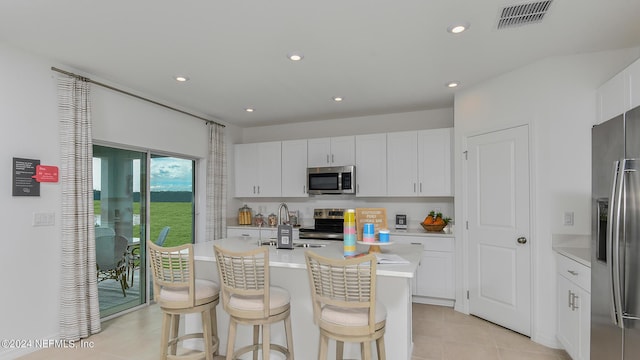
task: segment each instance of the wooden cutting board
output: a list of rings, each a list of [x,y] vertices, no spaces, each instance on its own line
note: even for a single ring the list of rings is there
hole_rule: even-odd
[[[380,229],[388,229],[386,212],[386,208],[356,208],[356,224],[357,240],[362,242],[362,234],[363,228],[365,223],[373,223],[376,241],[378,241],[378,233]]]

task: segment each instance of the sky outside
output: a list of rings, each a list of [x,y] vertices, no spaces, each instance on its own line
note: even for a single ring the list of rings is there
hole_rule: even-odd
[[[151,191],[192,191],[192,161],[184,159],[168,157],[151,158],[150,185]],[[93,186],[94,190],[101,190],[101,160],[98,158],[93,158]],[[133,191],[136,192],[140,191],[140,160],[133,160]]]

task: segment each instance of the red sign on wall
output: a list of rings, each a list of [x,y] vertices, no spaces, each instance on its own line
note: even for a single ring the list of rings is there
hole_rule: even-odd
[[[32,176],[37,182],[58,182],[58,167],[54,166],[42,165],[36,165],[36,174]]]

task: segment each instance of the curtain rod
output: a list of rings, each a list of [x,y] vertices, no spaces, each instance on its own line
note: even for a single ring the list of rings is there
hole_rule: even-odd
[[[203,117],[190,113],[168,105],[134,94],[114,87],[100,82],[95,81],[89,78],[56,68],[57,67],[51,67],[51,70],[70,76],[77,78],[83,79],[93,84],[136,98],[180,113],[203,120],[209,123],[212,123],[221,127],[225,127],[225,125],[219,123]]]

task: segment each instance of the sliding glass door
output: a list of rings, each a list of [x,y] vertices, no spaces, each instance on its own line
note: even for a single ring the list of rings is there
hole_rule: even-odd
[[[94,145],[93,173],[96,244],[96,258],[98,274],[98,286],[101,317],[106,317],[145,303],[146,299],[145,249],[147,189],[147,153]]]
[[[151,283],[146,281],[146,252],[147,226],[150,240],[163,246],[173,246],[193,242],[195,225],[194,206],[194,160],[145,152],[94,145],[93,173],[96,246],[96,259],[98,271],[98,286],[101,317],[107,317],[147,302],[147,293],[151,295]]]

